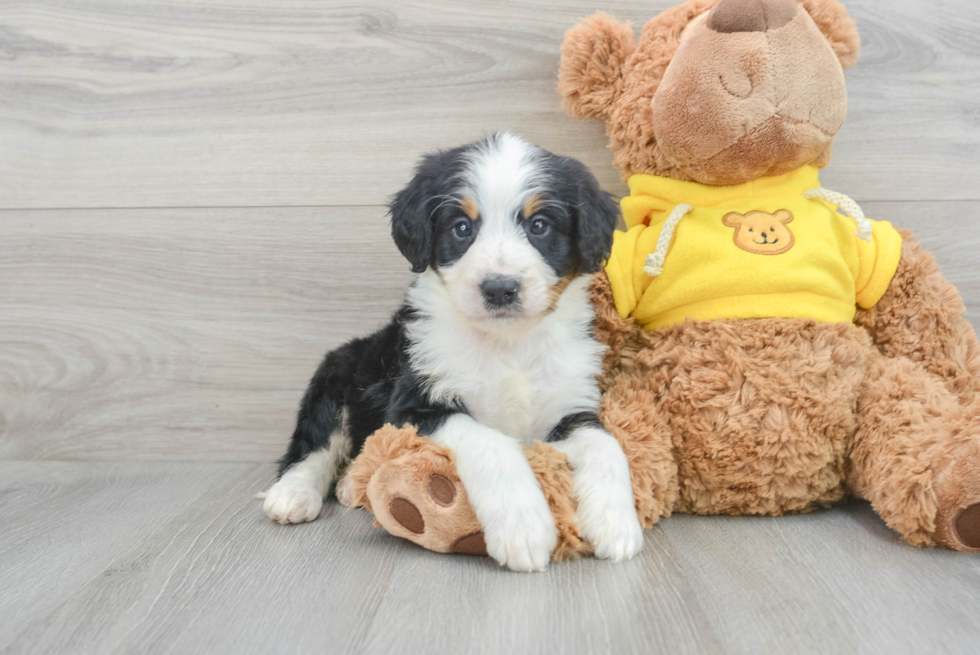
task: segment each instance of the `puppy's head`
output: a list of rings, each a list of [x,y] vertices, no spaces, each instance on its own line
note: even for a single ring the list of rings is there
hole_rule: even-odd
[[[393,239],[416,273],[430,270],[438,277],[454,307],[469,318],[489,326],[514,326],[534,321],[550,311],[567,282],[580,274],[597,272],[609,254],[619,208],[580,161],[552,154],[510,134],[496,134],[482,141],[423,157],[410,184],[395,196],[390,206]]]

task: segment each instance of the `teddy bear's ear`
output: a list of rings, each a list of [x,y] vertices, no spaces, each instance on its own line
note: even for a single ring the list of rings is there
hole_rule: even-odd
[[[601,121],[606,120],[612,107],[623,88],[623,66],[634,49],[634,35],[630,25],[621,23],[607,14],[600,12],[569,30],[565,35],[561,48],[561,58],[558,89],[563,99],[563,105],[570,114],[579,119],[590,118]]]
[[[793,221],[794,217],[792,213],[788,210],[784,209],[779,209],[775,215],[776,219],[785,225]]]
[[[828,41],[838,57],[843,68],[848,68],[857,62],[860,48],[860,37],[853,19],[839,0],[798,0],[801,5],[809,14]]]
[[[736,227],[741,224],[742,220],[744,219],[744,215],[740,213],[736,212],[730,212],[723,216],[723,224],[729,227]]]

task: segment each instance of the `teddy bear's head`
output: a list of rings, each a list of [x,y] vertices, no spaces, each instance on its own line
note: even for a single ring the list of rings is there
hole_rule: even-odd
[[[736,184],[769,175],[780,175],[807,164],[825,166],[829,161],[834,138],[846,116],[846,94],[842,69],[856,62],[860,40],[852,19],[838,0],[689,0],[647,22],[637,43],[631,28],[600,12],[567,32],[563,44],[558,86],[567,110],[576,117],[605,121],[616,164],[625,179],[635,173],[646,173],[716,185]]]

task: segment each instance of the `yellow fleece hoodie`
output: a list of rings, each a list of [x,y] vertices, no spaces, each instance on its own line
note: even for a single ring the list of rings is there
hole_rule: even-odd
[[[901,236],[887,221],[869,223],[870,232],[857,236],[858,222],[837,211],[837,206],[824,200],[804,198],[804,192],[820,187],[817,167],[807,166],[785,175],[765,178],[734,186],[711,186],[640,174],[629,177],[630,195],[621,202],[627,232],[617,232],[606,268],[619,315],[632,316],[648,331],[690,319],[711,320],[723,318],[808,317],[824,322],[853,322],[857,304],[868,309],[883,296],[898,266],[902,244]],[[658,238],[663,246],[656,255]]]

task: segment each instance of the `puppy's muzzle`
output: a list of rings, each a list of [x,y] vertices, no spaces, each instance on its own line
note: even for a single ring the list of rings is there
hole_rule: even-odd
[[[516,304],[518,300],[521,287],[520,280],[513,278],[490,278],[482,282],[480,286],[481,292],[486,303],[489,307],[498,308],[503,308],[512,306]]]

